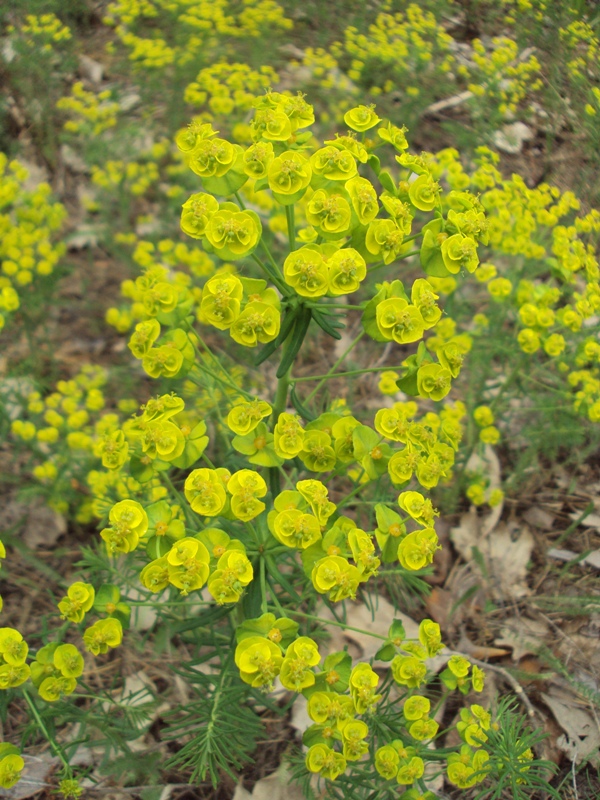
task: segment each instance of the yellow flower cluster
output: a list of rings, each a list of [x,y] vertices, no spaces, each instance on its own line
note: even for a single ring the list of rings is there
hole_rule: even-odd
[[[483,189],[479,202],[485,210],[489,250],[496,263],[484,262],[475,273],[476,280],[485,285],[492,304],[503,306],[499,311],[510,324],[518,349],[531,356],[545,355],[545,375],[551,367],[567,393],[580,386],[574,396],[574,407],[595,422],[600,412],[600,375],[595,354],[594,319],[600,305],[600,270],[595,250],[600,226],[600,214],[595,210],[579,215],[580,202],[572,192],[541,184],[531,190],[517,174],[505,181],[495,168],[493,155],[484,148],[479,148],[477,168],[469,175],[459,166],[457,151],[444,151],[437,156],[434,174],[454,185]],[[475,329],[466,336],[464,332],[457,335],[454,320],[441,320],[434,329],[435,336],[427,344],[437,350],[446,341],[453,341],[464,354],[477,342],[484,347],[486,343],[487,315],[479,313]],[[532,261],[540,264],[539,277],[526,278],[525,264]],[[494,429],[483,435],[492,444],[500,435]]]
[[[473,40],[473,61],[478,69],[459,68],[459,74],[465,74],[469,80],[468,88],[478,98],[485,97],[486,101],[492,104],[500,115],[514,114],[522,102],[529,94],[538,90],[543,86],[539,76],[541,67],[537,57],[531,54],[524,58],[520,56],[517,42],[504,35],[491,39],[491,46],[488,51],[482,41],[478,39]]]
[[[150,160],[145,162],[137,161],[125,162],[121,160],[108,160],[103,168],[96,166],[92,167],[92,182],[103,189],[110,190],[121,186],[135,196],[144,195],[152,185],[159,181],[159,169],[157,164]]]
[[[506,11],[504,21],[508,24],[515,24],[517,20],[522,20],[524,15],[531,13],[534,19],[539,22],[543,21],[545,12],[548,4],[547,0],[501,0],[502,9]]]
[[[313,723],[304,733],[303,742],[308,748],[306,763],[308,770],[332,781],[347,770],[348,762],[361,760],[369,751],[369,725],[361,717],[369,718],[383,698],[378,689],[380,678],[370,664],[358,662],[354,667],[347,652],[334,652],[327,656],[322,665],[317,643],[307,636],[298,636],[298,624],[285,617],[277,619],[273,613],[265,613],[259,618],[246,620],[238,628],[235,661],[243,681],[254,687],[271,686],[277,676],[285,688],[304,694],[308,700],[308,714]],[[375,751],[375,767],[381,777],[409,786],[423,776],[425,767],[422,749],[414,746],[433,739],[439,726],[429,715],[431,704],[429,698],[411,692],[424,682],[427,671],[425,660],[434,656],[443,648],[438,624],[425,619],[419,626],[418,640],[407,640],[401,623],[393,621],[388,636],[376,656],[381,661],[391,661],[391,672],[396,683],[404,693],[401,724],[405,730],[405,738],[380,747]],[[444,678],[449,689],[481,692],[483,688],[483,672],[472,665],[472,678],[465,678],[471,667],[467,659],[452,657],[447,671],[455,680]],[[462,737],[472,745],[476,736],[490,727],[490,715],[475,703],[461,718],[459,729]],[[458,679],[452,669],[464,676]]]
[[[454,58],[450,50],[452,39],[432,13],[412,2],[403,13],[380,13],[364,34],[352,26],[345,29],[343,43],[332,46],[332,54],[339,59],[351,58],[347,74],[350,79],[368,88],[373,96],[396,91],[409,98],[418,96],[423,90],[434,85],[440,75],[445,76],[452,69]],[[377,85],[372,85],[373,75],[377,75]]]
[[[194,294],[199,292],[193,285],[193,278],[207,278],[212,276],[215,270],[214,262],[207,253],[181,242],[176,243],[170,239],[163,239],[156,243],[133,236],[116,236],[119,242],[125,244],[136,244],[131,259],[143,269],[145,274],[134,281],[127,279],[121,283],[121,295],[129,302],[119,307],[110,307],[106,313],[106,321],[121,333],[128,332],[135,322],[150,319],[154,314],[154,301],[150,299],[153,285],[160,283],[174,284],[174,291],[188,289]],[[184,265],[192,275],[176,268]]]
[[[92,519],[93,499],[78,496],[75,490],[87,479],[88,471],[99,465],[101,454],[99,449],[103,440],[118,431],[121,420],[119,414],[107,411],[103,388],[108,378],[102,368],[86,364],[75,378],[57,383],[55,391],[43,397],[39,391],[32,391],[25,395],[22,412],[11,424],[11,431],[16,440],[25,443],[35,442],[38,463],[32,468],[32,476],[44,486],[49,505],[61,514],[69,510],[69,497],[76,506],[75,518],[82,523]],[[128,410],[129,403],[125,402],[122,410]]]
[[[55,232],[61,228],[66,212],[65,208],[58,202],[52,202],[50,186],[44,182],[30,188],[28,184],[29,173],[25,166],[16,160],[9,161],[5,154],[0,154],[0,312],[12,313],[37,289],[36,280],[50,275],[65,251],[65,244],[53,242]],[[0,329],[6,324],[4,314],[0,313]]]
[[[31,48],[37,48],[44,53],[51,53],[54,45],[70,40],[72,36],[70,29],[53,13],[40,14],[42,15],[27,14],[24,21],[18,29],[11,24],[6,28],[9,34],[18,32],[22,38],[23,42]]]
[[[571,58],[567,60],[566,66],[570,77],[577,80],[583,79],[590,71],[597,74],[598,66],[598,58],[600,54],[600,40],[593,27],[584,19],[577,19],[564,28],[559,28],[559,36],[561,41],[570,51]]]
[[[201,0],[192,4],[186,0],[117,0],[108,4],[104,24],[114,26],[117,37],[129,52],[129,58],[139,70],[157,70],[176,64],[183,65],[201,58],[205,63],[210,61],[207,53],[217,49],[223,36],[242,38],[257,38],[266,34],[270,30],[289,30],[293,23],[285,16],[284,9],[274,0],[243,0],[241,6],[226,0]],[[140,34],[148,32],[141,23],[152,18],[157,31],[169,31],[169,41],[157,35],[150,38]]]
[[[195,80],[186,87],[184,95],[184,102],[197,107],[207,106],[211,115],[228,117],[235,112],[245,112],[251,109],[256,95],[278,82],[279,78],[276,72],[270,67],[265,65],[256,70],[243,63],[218,62],[202,69],[198,74]]]
[[[117,117],[120,108],[119,103],[110,100],[112,93],[109,89],[96,93],[85,90],[83,83],[79,81],[73,84],[71,88],[71,95],[60,98],[55,106],[60,110],[67,111],[72,118],[66,121],[64,125],[64,130],[73,133],[81,133],[96,136],[117,124]]]

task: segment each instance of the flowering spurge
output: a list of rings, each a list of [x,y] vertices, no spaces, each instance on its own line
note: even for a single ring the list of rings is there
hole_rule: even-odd
[[[478,268],[477,248],[487,240],[486,217],[475,194],[444,190],[434,157],[409,154],[404,130],[380,119],[370,105],[349,109],[340,135],[316,144],[309,129],[315,114],[303,97],[269,92],[255,101],[251,146],[244,147],[219,136],[209,123],[197,120],[177,135],[177,144],[199,187],[182,207],[181,229],[217,266],[213,269],[192,269],[185,280],[167,257],[163,263],[139,249],[145,269],[130,288],[137,322],[128,347],[149,377],[166,385],[124,421],[106,426],[92,444],[99,465],[87,475],[92,509],[101,521],[99,541],[114,581],[125,575],[121,585],[73,581],[57,604],[63,628],[95,658],[110,658],[129,625],[130,605],[176,606],[182,633],[195,629],[218,664],[224,693],[236,691],[236,708],[257,691],[268,692],[277,679],[287,692],[305,694],[313,724],[306,735],[306,770],[340,782],[364,769],[377,785],[386,780],[421,791],[430,742],[437,736],[436,703],[428,687],[428,660],[442,649],[440,626],[428,619],[420,624],[418,640],[408,640],[397,622],[382,640],[376,663],[353,663],[346,652],[322,655],[315,605],[324,601],[343,620],[348,604],[376,586],[381,571],[412,577],[429,568],[440,545],[434,524],[439,514],[428,492],[449,480],[463,432],[464,404],[446,399],[470,346],[466,339],[445,340],[440,332],[443,293]],[[406,394],[367,414],[320,392],[339,367],[316,379],[315,391],[306,394],[294,363],[312,326],[337,339],[348,315],[361,316],[363,336],[405,350],[388,383]],[[9,642],[23,661],[14,666],[14,680],[24,685],[30,676],[44,703],[75,693],[81,665],[75,643],[51,640],[35,653],[35,668],[15,631]],[[485,778],[477,741],[488,720],[472,707],[460,731],[473,758],[464,767],[448,769],[449,781]],[[482,691],[483,674],[466,660],[450,659],[441,679],[448,691]],[[275,356],[278,382],[272,397],[255,365]],[[271,222],[278,212],[285,221],[286,246],[282,245]],[[417,255],[424,272],[417,277],[402,262]],[[385,149],[397,174],[382,167]],[[142,601],[129,597],[138,578]],[[190,748],[181,763],[197,763]],[[64,422],[50,415],[58,430]]]

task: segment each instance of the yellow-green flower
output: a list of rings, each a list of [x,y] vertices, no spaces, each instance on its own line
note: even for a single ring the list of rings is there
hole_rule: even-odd
[[[204,237],[206,233],[206,228],[211,218],[219,209],[219,204],[215,197],[206,193],[195,193],[182,205],[181,226],[182,231],[193,238],[199,239]]]
[[[450,390],[451,386],[451,374],[449,369],[438,364],[426,364],[418,368],[417,377],[417,385],[419,396],[438,401],[444,398]]]
[[[19,755],[15,753],[10,753],[1,758],[0,763],[0,787],[7,790],[14,786],[21,778],[21,773],[25,765],[24,759]]]
[[[287,647],[285,657],[281,666],[280,679],[284,687],[298,692],[315,684],[315,674],[311,668],[319,664],[321,658],[316,643],[308,637],[300,637]]]
[[[208,581],[208,588],[211,594],[219,604],[237,602],[240,598],[243,590],[252,580],[254,576],[252,564],[243,552],[236,550],[228,550],[220,557],[215,570]]]
[[[83,634],[83,638],[86,649],[94,655],[105,654],[109,648],[115,648],[119,646],[122,640],[122,626],[120,621],[114,617],[99,620],[87,629]]]
[[[316,591],[322,594],[327,593],[330,599],[335,602],[345,599],[355,597],[357,589],[361,579],[360,571],[341,556],[326,556],[315,563],[311,575],[311,580]]]
[[[257,142],[249,147],[245,152],[243,157],[244,169],[245,173],[251,178],[259,179],[265,177],[269,166],[275,157],[272,142]]]
[[[307,203],[305,211],[307,222],[314,227],[321,236],[326,239],[338,239],[348,234],[350,230],[352,212],[348,200],[341,194],[322,189],[318,189],[311,197]]]
[[[84,667],[84,662],[83,658],[75,646],[71,644],[63,644],[58,646],[54,652],[53,660],[53,664],[63,677],[71,679],[76,678],[82,675]]]
[[[418,688],[424,681],[427,670],[423,661],[414,656],[395,656],[391,663],[391,668],[394,679],[398,684],[406,686],[409,688]]]
[[[95,597],[95,591],[92,585],[81,582],[75,582],[68,588],[66,597],[61,600],[58,604],[58,608],[61,613],[61,618],[77,623],[81,622],[84,618],[86,613],[92,608]]]
[[[409,721],[413,721],[421,719],[429,714],[431,704],[429,699],[423,696],[417,695],[413,695],[404,701],[403,711],[404,717]]]
[[[350,691],[357,713],[363,714],[381,699],[381,695],[377,695],[376,691],[379,681],[379,676],[374,671],[369,664],[363,663],[358,663],[352,670],[350,678]]]
[[[411,298],[412,304],[418,308],[425,322],[428,329],[434,326],[441,318],[442,313],[435,301],[440,298],[435,292],[431,284],[426,279],[418,279],[414,281],[411,291]]]
[[[259,108],[256,112],[251,124],[252,134],[254,139],[264,138],[270,141],[287,141],[292,135],[292,125],[288,116],[281,110],[277,108]]]
[[[222,208],[211,216],[205,230],[206,239],[215,250],[218,256],[224,260],[236,260],[250,253],[257,246],[262,234],[262,227],[259,216],[254,211],[237,211]]]
[[[231,509],[234,516],[242,521],[247,522],[259,515],[266,507],[264,503],[256,498],[262,497],[267,493],[267,487],[263,478],[256,471],[246,469],[236,472],[230,479],[227,485],[227,490],[232,494]]]
[[[397,750],[391,745],[384,745],[375,752],[375,768],[379,775],[386,780],[390,780],[396,777],[400,763],[400,757]]]
[[[463,268],[470,272],[474,272],[479,264],[476,241],[471,237],[458,233],[447,238],[442,242],[441,247],[442,258],[445,265],[449,272],[457,275]]]
[[[238,276],[227,274],[219,274],[209,279],[204,286],[198,317],[199,321],[205,324],[209,324],[221,330],[226,330],[235,322],[239,315],[243,293],[243,286]]]
[[[226,501],[226,492],[219,474],[213,469],[204,468],[193,470],[188,476],[184,485],[184,493],[192,509],[202,516],[217,516],[224,509]]]
[[[407,131],[406,127],[399,128],[390,122],[388,122],[386,127],[379,128],[377,132],[381,139],[391,144],[397,151],[401,152],[407,149],[409,146],[405,135]]]
[[[531,354],[540,349],[541,341],[539,334],[533,330],[528,328],[525,328],[520,331],[517,337],[518,344],[525,353]]]
[[[329,269],[328,282],[328,293],[335,296],[350,294],[358,290],[361,282],[366,276],[366,264],[364,259],[357,250],[348,247],[338,250],[328,259],[327,264]]]
[[[360,176],[356,176],[347,181],[344,186],[351,200],[352,207],[361,225],[366,225],[373,221],[377,215],[379,208],[377,194],[376,190],[369,180]]]
[[[311,181],[312,171],[309,161],[304,155],[297,151],[286,151],[271,161],[267,171],[267,175],[269,186],[276,200],[283,205],[293,204],[303,196]]]
[[[399,390],[397,385],[397,381],[400,377],[399,373],[389,370],[380,373],[378,388],[381,393],[388,396],[393,396],[397,394]]]
[[[17,666],[6,664],[0,666],[0,689],[16,688],[24,683],[29,679],[31,672],[30,667],[24,663]]]
[[[280,672],[283,659],[282,653],[278,645],[268,639],[261,636],[251,636],[238,643],[235,652],[235,664],[239,668],[241,679],[252,686],[258,687],[271,685]]]
[[[290,253],[285,259],[283,270],[285,280],[298,294],[304,297],[315,298],[327,293],[329,285],[329,271],[323,255],[315,246],[306,245]]]
[[[144,509],[138,502],[131,500],[123,500],[113,506],[109,514],[110,527],[102,530],[100,535],[105,542],[110,553],[120,552],[127,553],[135,550],[138,545],[140,538],[144,536],[148,528],[148,518]]]
[[[151,319],[137,324],[135,330],[130,339],[128,346],[132,353],[137,358],[141,358],[148,353],[160,335],[161,331],[161,327],[159,323],[156,319]]]
[[[307,514],[297,509],[290,509],[281,512],[273,519],[272,526],[273,534],[277,540],[288,547],[305,549],[321,539],[321,530],[319,522],[313,514]]]
[[[342,730],[343,744],[343,754],[347,761],[359,761],[368,751],[368,743],[364,741],[369,731],[368,726],[362,720],[353,720],[344,725]]]
[[[310,164],[312,169],[313,175],[326,180],[335,181],[347,181],[352,178],[357,174],[357,167],[355,159],[351,152],[348,150],[329,145],[318,150],[310,157]]]
[[[378,329],[383,337],[387,340],[393,340],[400,344],[414,342],[422,338],[425,327],[425,322],[419,309],[402,298],[398,297],[392,297],[379,303],[376,308],[376,321]]]
[[[272,407],[265,401],[257,398],[251,401],[243,401],[239,402],[230,410],[226,419],[226,423],[231,430],[239,436],[244,436],[256,429],[261,421],[272,413]]]
[[[18,630],[8,627],[0,628],[0,655],[4,658],[4,663],[14,667],[18,667],[24,664],[26,660],[29,648],[22,635]]]
[[[374,106],[368,106],[360,105],[351,109],[344,114],[344,121],[348,127],[357,132],[365,132],[379,123],[380,119],[375,112]]]
[[[267,343],[275,339],[279,333],[281,322],[279,308],[272,304],[259,301],[251,301],[244,308],[230,329],[230,334],[233,339],[240,344],[249,347],[253,347],[260,343]]]
[[[408,193],[410,201],[416,208],[422,211],[432,211],[439,203],[440,188],[438,183],[429,175],[423,174],[411,183],[409,187]]]
[[[335,452],[331,444],[331,437],[323,431],[315,430],[307,430],[304,435],[303,445],[299,457],[310,471],[315,472],[323,472],[331,470],[335,466],[336,460]]]
[[[302,450],[305,432],[301,425],[298,416],[283,412],[279,417],[274,432],[274,441],[275,451],[278,456],[285,459],[290,459],[296,457]]]
[[[403,568],[410,570],[418,570],[432,563],[434,554],[439,547],[437,534],[433,528],[427,528],[409,533],[400,543],[398,547],[398,558]]]
[[[169,584],[169,564],[165,555],[152,561],[143,568],[140,574],[140,581],[145,588],[154,593],[162,592]]]
[[[223,177],[234,165],[238,154],[234,145],[223,139],[202,139],[195,147],[188,163],[191,170],[202,178]]]
[[[310,747],[307,754],[305,762],[307,769],[311,772],[318,773],[328,780],[334,780],[346,770],[346,760],[342,754],[335,751],[325,744],[315,744]]]
[[[404,232],[393,219],[375,219],[368,225],[365,241],[365,245],[368,252],[374,256],[380,256],[385,264],[389,264],[397,258],[402,252],[404,239]]]

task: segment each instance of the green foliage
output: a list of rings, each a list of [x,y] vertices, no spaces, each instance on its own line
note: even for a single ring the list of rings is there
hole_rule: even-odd
[[[247,695],[246,687],[239,679],[233,665],[230,651],[229,657],[225,657],[218,674],[203,674],[200,670],[213,656],[193,660],[178,672],[190,686],[193,694],[186,706],[173,712],[169,721],[169,726],[163,734],[164,738],[180,740],[184,735],[186,742],[169,761],[167,766],[177,767],[190,773],[190,783],[203,781],[208,777],[216,788],[221,773],[227,773],[235,780],[235,772],[252,759],[258,737],[265,731],[255,712],[246,705]]]

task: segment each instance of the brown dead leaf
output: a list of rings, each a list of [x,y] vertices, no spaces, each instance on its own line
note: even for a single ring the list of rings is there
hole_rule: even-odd
[[[583,527],[588,527],[595,528],[600,530],[600,513],[590,513],[582,519],[578,524]],[[581,512],[577,511],[569,514],[569,518],[574,521],[578,520],[581,516]]]
[[[569,760],[579,763],[585,759],[589,759],[594,762],[598,763],[598,750],[600,746],[600,733],[597,724],[592,715],[577,705],[577,699],[572,695],[553,686],[548,694],[544,693],[541,697],[552,712],[556,720],[564,732],[564,735],[558,738],[556,744],[567,756]]]
[[[292,783],[290,774],[287,768],[283,764],[274,773],[258,781],[254,786],[251,793],[240,785],[237,786],[233,796],[233,800],[305,800],[305,795],[297,784]]]
[[[543,620],[534,620],[523,616],[510,618],[500,631],[500,635],[495,641],[496,645],[510,647],[512,651],[512,659],[517,662],[526,655],[536,655],[544,644],[544,640],[549,632],[549,627]]]
[[[532,506],[527,509],[523,515],[523,519],[531,526],[542,530],[549,531],[553,529],[555,520],[555,516],[551,513],[539,506]]]
[[[436,524],[436,531],[441,549],[434,560],[434,566],[435,570],[434,574],[427,579],[430,584],[444,584],[452,565],[453,560],[453,556],[449,538],[450,526],[446,520],[440,519]]]
[[[489,492],[501,488],[502,484],[501,475],[501,468],[499,460],[494,450],[490,445],[486,445],[482,456],[474,452],[469,459],[466,466],[467,472],[482,473],[489,479]],[[481,530],[485,535],[495,528],[502,514],[504,504],[502,501],[490,511],[485,517],[481,518]]]
[[[448,616],[453,603],[453,596],[451,592],[445,589],[438,587],[434,587],[425,602],[426,608],[428,615],[444,629],[448,627]]]
[[[462,653],[469,655],[478,660],[483,661],[493,658],[500,657],[508,655],[510,651],[493,647],[484,646],[475,644],[469,639],[464,631],[462,631],[458,646],[458,650]]]
[[[394,619],[401,621],[406,633],[406,638],[418,638],[418,623],[403,613],[395,610],[391,603],[382,596],[374,598],[375,606],[372,612],[364,603],[352,603],[347,605],[347,614],[346,621],[348,626],[367,631],[380,637],[386,637],[390,626]],[[354,643],[359,651],[355,656],[366,661],[374,657],[382,644],[382,639],[359,632],[332,626],[330,630],[331,638],[329,642],[328,652],[341,651],[348,642]],[[334,619],[332,612],[324,605],[318,608],[317,615],[323,619]]]
[[[308,707],[307,699],[300,693],[293,702],[290,723],[293,728],[302,736],[307,729],[313,722],[308,714],[307,705]]]
[[[38,547],[52,548],[59,538],[67,531],[67,521],[62,515],[45,505],[41,498],[31,498],[26,504],[15,499],[11,500],[5,504],[0,515],[0,529],[23,523],[22,541],[31,549]]]
[[[600,550],[593,551],[583,558],[576,552],[570,550],[551,548],[547,553],[547,557],[560,561],[567,562],[576,560],[579,565],[591,567],[595,569],[600,569]]]
[[[526,583],[527,567],[534,545],[534,540],[527,526],[514,523],[500,523],[492,530],[489,526],[489,518],[479,519],[476,509],[471,508],[469,512],[463,514],[458,526],[450,530],[450,538],[461,555],[471,565],[474,572],[479,574],[482,580],[486,578],[490,586],[492,596],[497,599],[519,598],[530,594],[530,590]],[[474,555],[476,551],[480,553],[485,564],[485,574],[482,573],[481,567]]]

